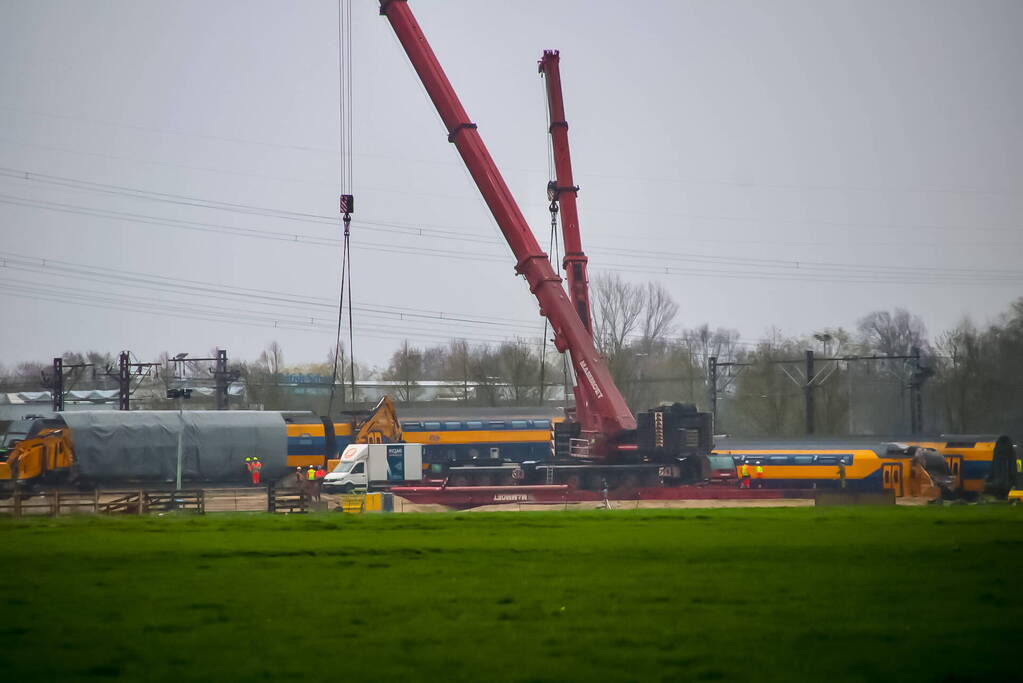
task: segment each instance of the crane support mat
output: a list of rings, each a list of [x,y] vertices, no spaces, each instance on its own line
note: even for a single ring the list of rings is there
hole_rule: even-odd
[[[262,464],[262,475],[265,480],[273,480],[285,474],[287,451],[286,424],[279,413],[254,411],[133,411],[72,411],[59,414],[70,429],[78,476],[89,480],[130,479],[158,481],[172,481],[176,475],[178,435],[182,428],[182,477],[191,481],[219,481],[244,478],[246,474],[245,458],[258,457]]]
[[[458,509],[466,509],[486,505],[509,503],[532,504],[555,504],[577,502],[601,502],[604,498],[602,491],[582,490],[563,485],[513,485],[509,486],[472,486],[450,487],[412,486],[392,487],[390,492],[413,503],[439,504]],[[813,499],[815,491],[808,489],[741,489],[717,486],[687,486],[669,487],[665,486],[609,490],[608,499],[613,501],[638,500],[754,500]]]

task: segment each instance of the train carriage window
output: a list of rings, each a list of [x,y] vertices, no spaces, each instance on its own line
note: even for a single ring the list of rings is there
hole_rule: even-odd
[[[852,465],[854,457],[851,453],[848,455],[844,455],[840,457],[841,462],[845,465]]]
[[[423,423],[424,429],[428,431],[437,431],[441,430],[441,422],[435,422],[429,421]]]
[[[534,429],[550,429],[551,424],[549,420],[543,419],[533,420],[532,425]]]
[[[465,424],[467,430],[483,430],[483,425],[482,421],[467,421]]]
[[[839,457],[832,455],[818,455],[817,458],[817,464],[826,465],[837,465],[839,461]]]
[[[493,421],[487,421],[487,428],[491,430],[501,430],[505,429],[505,421],[495,420]]]
[[[767,458],[768,463],[772,465],[788,464],[790,461],[790,456],[784,455],[772,455]]]
[[[797,455],[793,457],[793,464],[798,465],[812,465],[814,461],[815,456],[809,455]]]
[[[445,429],[449,430],[458,431],[462,430],[462,423],[458,421],[449,421],[444,423]]]
[[[402,429],[405,431],[419,431],[423,429],[422,424],[418,421],[414,422],[406,422],[402,423]]]
[[[512,429],[528,429],[528,421],[524,420],[512,420],[510,424]]]

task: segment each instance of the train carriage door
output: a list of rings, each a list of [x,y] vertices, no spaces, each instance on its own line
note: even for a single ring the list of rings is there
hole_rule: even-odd
[[[962,487],[962,472],[961,474],[963,456],[959,455],[946,455],[945,458],[948,468],[949,473],[953,478],[953,483],[952,487],[954,491],[960,491]]]
[[[882,472],[883,487],[892,491],[896,497],[901,497],[904,495],[902,474],[902,466],[898,463],[887,463],[883,465]]]
[[[897,498],[904,496],[903,481],[902,476],[903,472],[903,468],[901,464],[895,464],[892,474],[892,487]]]

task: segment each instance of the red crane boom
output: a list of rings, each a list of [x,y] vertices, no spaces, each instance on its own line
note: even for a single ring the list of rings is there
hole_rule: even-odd
[[[516,258],[515,272],[524,275],[539,304],[541,314],[548,318],[554,333],[554,342],[559,351],[569,351],[576,378],[576,397],[586,399],[577,408],[582,429],[591,442],[590,454],[605,457],[612,455],[623,436],[635,429],[636,421],[612,378],[605,361],[595,348],[589,331],[561,285],[561,278],[556,275],[547,254],[543,252],[477,131],[476,124],[470,120],[405,0],[380,0],[380,13],[386,16],[435,106],[448,132],[448,140],[455,145]]]
[[[568,125],[565,115],[560,72],[560,58],[558,50],[545,50],[539,64],[539,72],[545,79],[550,120],[550,134],[552,141],[556,179],[554,185],[549,187],[550,200],[560,203],[564,249],[563,265],[567,278],[568,292],[578,315],[587,330],[592,334],[591,314],[586,270],[588,260],[582,249],[576,200],[579,188],[574,184],[568,138]]]

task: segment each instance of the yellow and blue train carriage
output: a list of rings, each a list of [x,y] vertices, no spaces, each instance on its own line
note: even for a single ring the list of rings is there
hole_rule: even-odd
[[[287,432],[287,463],[290,468],[326,465],[328,460],[339,458],[342,451],[352,442],[353,434],[352,424],[347,422],[335,422],[327,418],[321,418],[311,413],[284,414]]]
[[[803,489],[836,489],[844,487],[851,491],[877,491],[890,490],[897,496],[933,496],[942,491],[952,491],[952,480],[945,461],[940,454],[930,448],[914,445],[894,444],[843,446],[835,443],[815,445],[808,443],[775,446],[763,443],[731,444],[726,443],[714,450],[714,454],[731,456],[736,477],[741,477],[742,465],[748,465],[753,485],[766,488]],[[761,477],[756,471],[758,466],[764,469]]]
[[[423,444],[423,464],[465,464],[484,461],[499,461],[518,462],[549,459],[551,449],[551,420],[539,418],[509,419],[458,419],[401,421],[404,442]],[[352,423],[321,418],[311,413],[286,413],[288,465],[294,467],[325,465],[329,460],[337,459],[355,437]]]
[[[402,421],[403,440],[408,443],[418,443],[423,445],[423,464],[446,465],[490,461],[521,462],[533,460],[548,460],[551,453],[551,420],[542,418],[502,419],[459,419]]]
[[[936,439],[911,441],[907,445],[934,449],[945,458],[949,471],[955,480],[954,486],[956,491],[967,496],[975,496],[981,493],[989,493],[1003,497],[1012,488],[1015,476],[1016,446],[1008,435],[942,435]]]
[[[843,469],[847,489],[859,491],[876,491],[885,488],[884,483],[883,459],[878,449],[861,448],[851,449],[815,449],[802,446],[798,449],[781,447],[745,448],[721,448],[713,450],[715,455],[731,455],[736,477],[741,477],[742,466],[747,464],[754,486],[761,485],[765,488],[801,489],[824,488],[840,488]],[[756,469],[759,465],[763,470],[762,477],[757,476]]]

